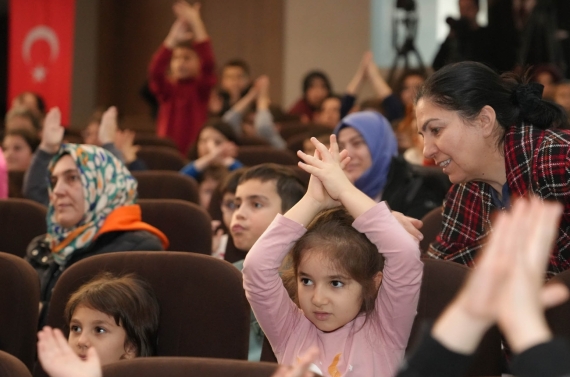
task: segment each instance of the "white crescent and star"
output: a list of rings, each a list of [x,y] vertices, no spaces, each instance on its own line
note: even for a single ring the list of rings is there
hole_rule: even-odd
[[[22,46],[22,55],[25,62],[29,64],[32,62],[31,55],[31,50],[34,43],[40,40],[43,40],[47,42],[50,48],[50,60],[55,61],[59,54],[59,41],[56,32],[50,27],[43,25],[38,25],[30,30],[25,37]],[[39,63],[32,68],[32,76],[36,82],[42,82],[45,80],[47,73],[47,69],[43,64]]]

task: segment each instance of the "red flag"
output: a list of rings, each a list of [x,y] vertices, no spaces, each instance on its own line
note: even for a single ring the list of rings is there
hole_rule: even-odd
[[[62,112],[62,124],[68,124],[70,115],[72,70],[73,64],[73,40],[74,32],[75,0],[10,0],[9,7],[9,51],[8,98],[11,102],[15,96],[24,91],[33,91],[43,96],[48,106],[58,106]]]

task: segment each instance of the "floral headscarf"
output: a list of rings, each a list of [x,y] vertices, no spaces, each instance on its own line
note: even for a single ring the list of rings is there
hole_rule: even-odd
[[[76,250],[88,246],[93,240],[109,214],[119,207],[134,204],[137,196],[137,181],[120,160],[104,149],[93,145],[63,144],[58,152],[50,162],[49,171],[52,172],[58,160],[65,155],[70,155],[79,169],[83,188],[85,213],[82,219],[74,226],[70,228],[64,228],[55,222],[55,211],[51,200],[48,208],[47,219],[47,235],[46,239],[51,247],[54,259],[59,265],[65,265],[71,254]],[[49,191],[51,197],[52,191],[51,185]]]

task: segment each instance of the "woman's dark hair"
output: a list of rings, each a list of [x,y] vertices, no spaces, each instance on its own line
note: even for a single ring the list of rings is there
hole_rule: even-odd
[[[238,145],[240,144],[237,136],[233,128],[229,123],[225,122],[218,118],[212,118],[205,123],[201,129],[196,140],[192,145],[188,153],[188,158],[191,160],[196,160],[198,157],[198,151],[197,147],[198,145],[198,141],[203,130],[211,128],[219,132],[229,141],[233,142]]]
[[[550,101],[542,100],[542,85],[534,83],[529,83],[528,73],[522,76],[510,72],[500,75],[490,68],[481,63],[473,62],[462,62],[445,66],[428,78],[417,94],[416,103],[423,98],[444,109],[457,112],[460,117],[467,121],[473,120],[480,112],[483,107],[487,105],[494,109],[497,121],[503,129],[524,124],[532,125],[541,129],[560,128],[567,124],[567,117],[560,107]],[[504,131],[498,141],[502,142]]]
[[[282,276],[283,282],[292,300],[298,304],[297,288],[298,270],[301,262],[307,253],[320,253],[339,271],[343,271],[362,286],[362,305],[359,313],[365,313],[367,317],[374,311],[378,290],[375,280],[375,276],[384,269],[384,258],[378,251],[377,247],[363,234],[357,231],[352,225],[354,218],[348,213],[344,207],[338,207],[320,212],[308,226],[307,231],[295,244],[291,250],[283,265]]]
[[[83,285],[71,296],[66,305],[64,313],[67,324],[69,324],[77,307],[82,306],[102,312],[114,318],[116,324],[124,328],[126,334],[125,349],[130,345],[136,347],[136,357],[154,356],[156,348],[159,320],[159,304],[150,284],[132,274],[120,276],[115,276],[107,272],[98,275],[90,281]]]
[[[18,129],[13,129],[9,130],[4,134],[3,139],[9,136],[18,136],[22,138],[30,148],[32,153],[34,153],[39,145],[41,140],[37,135],[33,133],[26,129],[22,129],[16,128]]]
[[[332,92],[332,89],[330,81],[328,77],[324,72],[320,71],[312,71],[308,73],[307,73],[303,80],[303,95],[305,96],[308,90],[311,86],[313,81],[317,79],[319,79],[323,81],[327,89],[329,96]]]
[[[401,93],[403,89],[405,80],[409,77],[416,76],[420,77],[424,80],[426,80],[428,76],[424,70],[418,69],[406,69],[400,76],[397,81],[395,86],[395,90],[397,93]]]

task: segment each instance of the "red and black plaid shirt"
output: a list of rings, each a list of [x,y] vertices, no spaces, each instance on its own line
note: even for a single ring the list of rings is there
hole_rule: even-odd
[[[545,200],[556,200],[565,206],[559,230],[559,234],[550,261],[547,273],[549,278],[570,267],[570,132],[561,130],[543,130],[530,126],[512,127],[506,132],[504,147],[506,172],[509,191],[513,197],[522,197],[534,195]],[[481,182],[469,182],[469,183],[453,185],[447,195],[444,206],[442,231],[431,245],[428,254],[432,258],[449,260],[473,267],[476,254],[486,244],[486,237],[492,229],[491,218],[492,211],[497,209],[493,204],[491,196],[491,186]]]

